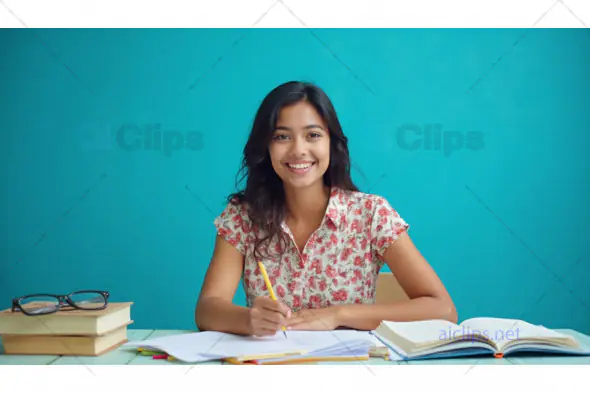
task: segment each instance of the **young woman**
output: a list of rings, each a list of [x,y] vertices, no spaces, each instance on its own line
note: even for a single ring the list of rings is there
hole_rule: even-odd
[[[195,312],[196,324],[199,329],[258,336],[273,335],[282,327],[301,330],[329,330],[341,327],[362,330],[375,329],[382,320],[403,321],[439,318],[457,322],[457,314],[452,300],[438,277],[413,244],[407,232],[409,226],[383,197],[360,192],[351,180],[348,145],[332,103],[324,92],[315,85],[299,82],[289,82],[274,88],[263,101],[256,115],[251,133],[244,150],[242,170],[247,181],[244,191],[231,195],[227,207],[215,221],[217,235],[213,256],[204,281]],[[375,304],[376,278],[384,263],[388,266],[410,299],[390,304]],[[232,301],[242,277],[249,307],[234,305]],[[271,300],[257,263],[263,262],[278,301]]]

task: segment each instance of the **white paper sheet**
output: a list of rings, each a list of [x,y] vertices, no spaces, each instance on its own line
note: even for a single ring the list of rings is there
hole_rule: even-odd
[[[281,331],[274,336],[264,337],[241,336],[217,332],[199,332],[183,334],[126,343],[124,347],[142,347],[162,351],[182,361],[189,362],[197,362],[234,357],[268,355],[282,358],[285,353],[294,353],[302,350],[315,356],[356,356],[359,352],[367,353],[370,347],[382,344],[368,332],[341,330],[339,331],[288,331],[286,339]]]

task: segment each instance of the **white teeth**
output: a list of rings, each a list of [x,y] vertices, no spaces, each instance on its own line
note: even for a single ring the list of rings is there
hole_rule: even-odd
[[[288,164],[289,167],[296,169],[306,169],[312,166],[312,164]]]

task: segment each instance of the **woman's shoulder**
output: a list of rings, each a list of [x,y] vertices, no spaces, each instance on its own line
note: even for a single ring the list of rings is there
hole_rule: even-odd
[[[239,198],[235,197],[228,200],[224,209],[214,220],[214,224],[217,229],[217,233],[227,241],[238,249],[241,253],[245,255],[252,234],[255,229],[249,218],[248,212],[244,203],[240,202]]]
[[[352,209],[358,209],[367,210],[374,212],[381,208],[393,209],[388,199],[381,195],[365,192],[352,190],[336,189],[335,193],[338,193],[338,199],[341,204],[347,206],[349,211]]]
[[[225,206],[218,218],[222,219],[239,217],[243,220],[248,219],[248,206],[246,202],[242,201],[238,195],[233,195],[227,199]]]

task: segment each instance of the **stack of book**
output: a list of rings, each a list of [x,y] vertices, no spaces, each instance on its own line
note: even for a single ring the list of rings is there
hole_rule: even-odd
[[[50,355],[81,356],[98,356],[110,351],[127,342],[127,327],[132,324],[130,308],[133,302],[125,302],[117,303],[112,302],[103,310],[61,310],[53,314],[34,316],[28,316],[20,312],[13,312],[9,309],[0,311],[0,334],[5,354]]]

